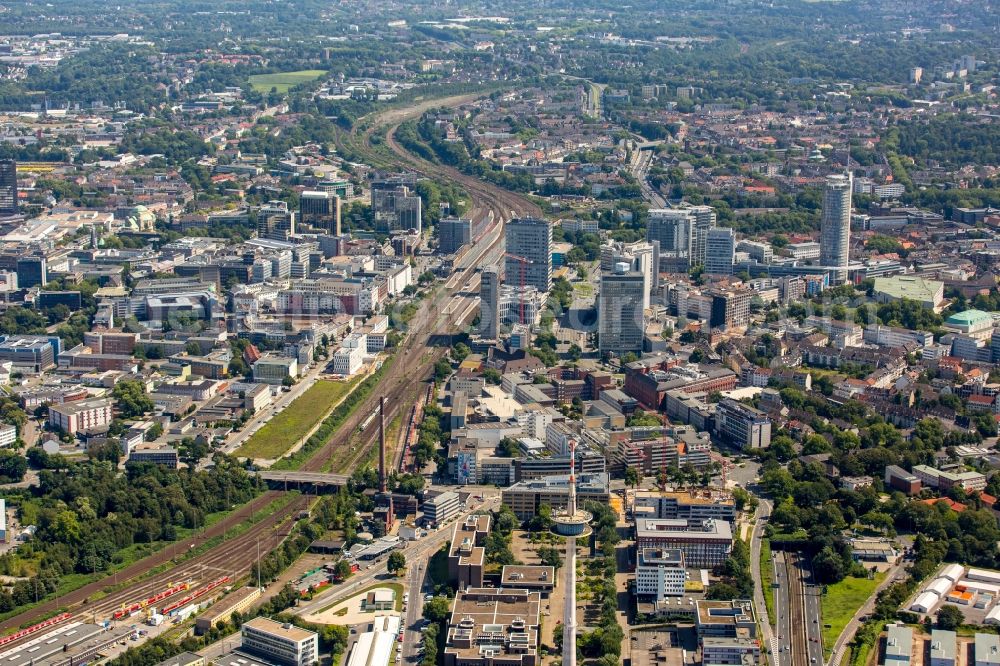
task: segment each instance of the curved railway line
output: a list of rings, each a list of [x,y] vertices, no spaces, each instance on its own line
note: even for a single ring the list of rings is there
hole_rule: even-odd
[[[484,258],[500,258],[497,248],[502,242],[502,224],[513,216],[540,215],[539,207],[521,196],[486,183],[448,167],[422,159],[401,147],[393,136],[401,123],[437,106],[452,106],[473,100],[479,95],[464,95],[434,100],[427,100],[406,109],[387,110],[367,121],[367,130],[350,138],[353,148],[372,156],[375,162],[383,164],[396,163],[429,178],[457,181],[472,199],[472,216],[492,216],[496,223],[459,258],[455,275],[443,286],[434,290],[410,323],[410,333],[390,361],[391,365],[379,385],[345,420],[332,437],[303,464],[301,471],[322,471],[329,461],[340,461],[349,473],[364,459],[371,444],[377,440],[377,429],[367,428],[360,442],[354,441],[359,425],[378,408],[379,397],[385,395],[394,415],[402,406],[414,402],[424,389],[435,362],[445,354],[447,346],[431,347],[432,335],[454,333],[465,321],[445,307],[471,278]],[[127,604],[133,604],[166,589],[173,582],[203,583],[229,573],[235,580],[247,574],[256,560],[258,544],[262,556],[281,543],[299,513],[309,507],[311,500],[308,496],[297,497],[232,538],[225,540],[225,535],[285,495],[279,491],[268,491],[198,534],[165,548],[122,570],[0,622],[0,633],[45,620],[63,609],[74,613],[75,619],[102,621]],[[373,133],[386,127],[386,145],[392,155],[379,154],[371,140]],[[224,542],[192,557],[184,557],[194,547],[221,536]],[[4,648],[16,647],[21,641],[12,641]],[[463,310],[466,318],[475,310]],[[177,552],[183,558],[174,564]]]

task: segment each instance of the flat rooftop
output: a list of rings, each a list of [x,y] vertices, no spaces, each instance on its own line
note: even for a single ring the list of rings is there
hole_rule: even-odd
[[[314,632],[303,629],[290,624],[283,624],[267,618],[257,617],[243,624],[243,627],[248,627],[293,641],[301,641],[317,635]]]
[[[502,570],[501,577],[501,586],[512,588],[523,586],[544,586],[553,587],[555,580],[555,572],[553,566],[519,565],[505,565]]]
[[[485,557],[485,548],[476,544],[482,539],[484,540],[490,531],[491,519],[489,515],[471,515],[462,522],[455,525],[449,556],[459,558],[459,565],[478,564],[483,564]]]
[[[518,659],[525,654],[534,654],[538,646],[538,626],[541,601],[539,593],[520,589],[470,588],[459,594],[455,600],[449,626],[445,652],[457,655],[458,659],[481,659],[489,653],[507,663]]]
[[[647,498],[660,498],[674,500],[679,504],[696,505],[712,505],[725,504],[730,505],[735,503],[731,493],[707,490],[703,491],[667,491],[645,490],[635,492],[636,500]]]

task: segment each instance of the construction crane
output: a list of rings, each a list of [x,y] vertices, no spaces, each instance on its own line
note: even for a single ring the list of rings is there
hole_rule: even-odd
[[[519,304],[519,323],[523,324],[526,323],[525,318],[525,297],[526,275],[527,265],[536,263],[533,260],[507,252],[503,256],[518,262],[520,267],[519,272],[520,303]]]

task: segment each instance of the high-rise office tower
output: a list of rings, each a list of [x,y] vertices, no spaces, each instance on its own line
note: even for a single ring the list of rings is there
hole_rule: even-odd
[[[271,240],[286,241],[296,233],[295,225],[296,221],[296,211],[289,209],[287,202],[281,201],[271,201],[257,209],[257,229],[259,237]]]
[[[299,220],[301,224],[337,236],[341,235],[341,200],[337,195],[324,191],[303,191],[300,196]]]
[[[658,241],[662,252],[688,252],[690,241],[691,229],[694,223],[694,215],[687,209],[654,209],[649,211],[649,218],[647,228],[647,241]]]
[[[17,188],[16,161],[10,159],[0,160],[0,214],[16,214],[18,211]]]
[[[638,242],[626,245],[626,251],[631,257],[631,269],[642,273],[644,278],[643,310],[650,308],[650,294],[653,288],[654,276],[658,271],[657,264],[653,261],[658,259],[654,252],[654,246],[648,242]]]
[[[645,277],[640,271],[631,271],[628,263],[620,262],[612,273],[602,273],[600,281],[600,290],[598,298],[598,347],[600,352],[621,355],[630,352],[641,353],[644,333],[643,297],[646,281]]]
[[[399,174],[372,181],[371,186],[371,203],[377,231],[388,233],[413,229],[420,233],[422,226],[422,200],[415,190],[417,179],[416,174]]]
[[[689,248],[690,265],[694,266],[705,263],[706,258],[708,231],[716,226],[716,212],[711,206],[691,206],[690,210],[693,216],[693,223],[690,234],[690,244]]]
[[[499,269],[494,266],[485,266],[481,272],[480,298],[481,304],[480,311],[479,334],[483,339],[497,339],[499,334],[500,280]]]
[[[552,226],[547,220],[533,218],[516,218],[509,221],[505,226],[506,253],[504,271],[505,283],[512,286],[521,286],[522,274],[525,286],[532,286],[546,294],[551,287],[552,259]]]
[[[720,227],[709,230],[707,235],[706,254],[704,265],[705,273],[731,275],[733,272],[733,266],[735,255],[736,239],[733,229]]]
[[[447,254],[451,254],[456,252],[471,241],[472,227],[472,219],[450,218],[441,218],[438,223],[438,247],[441,252]]]
[[[851,177],[844,175],[832,175],[827,178],[824,192],[821,222],[820,251],[820,264],[831,269],[831,284],[836,285],[846,283],[849,260],[850,228],[852,201],[852,188]]]
[[[17,259],[16,268],[18,285],[24,289],[47,284],[48,280],[47,271],[47,259],[43,256],[22,256]]]

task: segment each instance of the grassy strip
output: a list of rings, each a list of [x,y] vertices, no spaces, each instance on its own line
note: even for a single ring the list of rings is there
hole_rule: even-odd
[[[395,359],[394,355],[386,360],[381,367],[362,382],[325,418],[320,426],[298,451],[275,462],[270,469],[277,470],[296,470],[312,457],[336,432],[352,413],[356,407],[368,397],[388,371]]]
[[[776,612],[774,606],[774,590],[772,589],[773,579],[773,569],[772,556],[769,539],[764,538],[761,543],[760,560],[760,570],[761,582],[766,608],[769,623],[772,627],[776,625]]]
[[[829,652],[843,630],[860,607],[872,597],[877,586],[885,576],[885,573],[877,573],[873,579],[848,577],[839,582],[826,587],[826,591],[821,600],[821,615],[824,626],[822,633],[824,650]]]
[[[246,441],[234,454],[239,457],[274,459],[283,455],[296,444],[324,417],[328,414],[331,408],[353,389],[360,380],[359,376],[348,382],[318,381],[289,405],[278,413]]]

